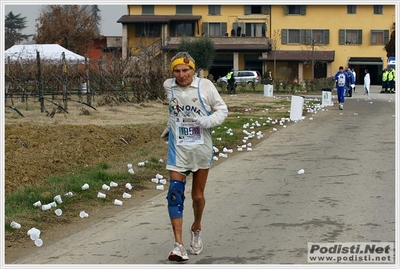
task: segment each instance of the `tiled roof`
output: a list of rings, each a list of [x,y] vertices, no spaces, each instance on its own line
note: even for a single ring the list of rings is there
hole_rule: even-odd
[[[167,23],[171,21],[199,21],[202,16],[201,15],[197,16],[191,15],[124,15],[116,22],[124,24],[143,23],[153,22],[162,23]]]

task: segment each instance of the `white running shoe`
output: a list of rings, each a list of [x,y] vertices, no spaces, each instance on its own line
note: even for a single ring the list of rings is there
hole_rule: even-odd
[[[201,231],[199,230],[193,232],[190,227],[191,238],[190,245],[190,252],[193,254],[197,255],[201,253],[203,249],[203,244],[201,238],[200,239]]]
[[[189,260],[186,250],[183,245],[178,243],[179,242],[175,242],[174,247],[174,249],[169,253],[169,257],[167,258],[171,261],[182,262]]]

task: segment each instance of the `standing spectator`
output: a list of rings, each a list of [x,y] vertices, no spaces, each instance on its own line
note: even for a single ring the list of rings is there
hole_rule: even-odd
[[[365,69],[364,84],[365,94],[363,95],[370,95],[370,74],[368,73],[368,69]]]
[[[381,93],[387,93],[389,88],[388,83],[388,75],[389,73],[387,69],[388,68],[384,68],[382,74],[382,88]]]
[[[226,76],[228,83],[228,93],[231,93],[236,94],[235,86],[236,88],[234,74],[234,69],[231,69],[231,70]]]
[[[346,84],[347,92],[347,96],[351,98],[352,98],[352,91],[353,87],[352,86],[354,83],[354,76],[350,68],[347,68],[346,73],[346,74],[348,78],[348,84]]]
[[[348,84],[349,84],[349,79],[347,75],[345,74],[343,66],[340,66],[339,69],[338,73],[337,71],[336,73],[332,79],[332,80],[336,80],[337,95],[338,97],[339,109],[342,110],[345,108],[343,107],[345,100],[344,93]]]
[[[395,93],[395,70],[391,65],[390,70],[388,75],[388,79],[389,93]]]
[[[183,214],[185,196],[184,194],[187,176],[192,172],[192,188],[191,192],[194,220],[190,227],[190,251],[196,255],[201,253],[203,249],[203,243],[200,237],[202,229],[201,223],[205,202],[204,192],[209,170],[212,164],[213,150],[211,127],[219,125],[224,121],[228,114],[227,106],[210,80],[195,76],[195,60],[186,52],[178,52],[171,60],[171,70],[174,78],[167,79],[163,85],[170,103],[169,109],[168,132],[164,131],[163,135],[168,133],[168,152],[166,169],[170,171],[170,179],[167,197],[168,210],[175,241],[173,250],[169,254],[168,260],[182,262],[189,260],[182,236]]]
[[[353,67],[352,70],[351,68],[354,77],[354,81],[353,86],[354,93],[356,93],[356,82],[357,84],[356,80],[357,82],[356,77],[356,73]]]

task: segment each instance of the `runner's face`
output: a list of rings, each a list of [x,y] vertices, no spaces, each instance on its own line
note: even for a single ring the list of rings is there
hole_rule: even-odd
[[[181,65],[177,65],[174,67],[173,74],[176,80],[177,84],[178,84],[181,86],[187,86],[191,84],[193,80],[194,70],[189,67],[190,66],[183,64],[179,64]]]

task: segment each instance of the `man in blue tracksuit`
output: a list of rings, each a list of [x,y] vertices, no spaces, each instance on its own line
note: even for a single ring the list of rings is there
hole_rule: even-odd
[[[350,68],[349,68],[345,71],[344,72],[348,78],[348,84],[346,86],[347,90],[345,96],[349,96],[348,97],[352,98],[352,93],[353,89],[351,85],[355,83],[354,80],[354,76]]]
[[[339,66],[339,71],[334,75],[335,76],[331,79],[336,81],[337,94],[338,98],[339,108],[341,110],[343,110],[343,105],[345,100],[344,95],[347,85],[349,85],[349,82],[350,80],[346,73],[345,74],[343,66]]]

